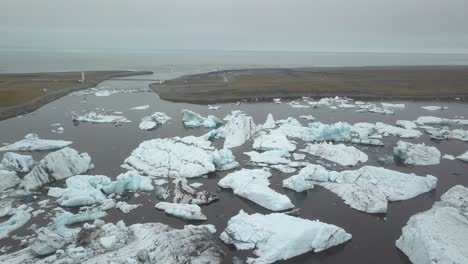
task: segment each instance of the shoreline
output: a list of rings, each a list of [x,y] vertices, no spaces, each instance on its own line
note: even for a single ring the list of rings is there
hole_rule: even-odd
[[[264,101],[276,98],[291,99],[306,96],[313,98],[335,96],[344,96],[356,99],[373,100],[456,100],[466,101],[468,97],[468,66],[374,66],[370,67],[336,67],[247,69],[219,71],[183,76],[160,83],[153,83],[149,86],[158,94],[161,99],[174,102],[181,102],[197,104],[207,104],[243,101]]]
[[[148,71],[86,71],[86,81],[83,85],[76,80],[81,79],[81,72],[57,72],[35,73],[10,73],[0,74],[0,85],[3,78],[8,79],[5,83],[12,79],[12,82],[21,82],[21,84],[27,86],[23,89],[28,89],[28,86],[35,86],[43,84],[45,87],[41,89],[47,88],[47,83],[53,83],[54,85],[58,85],[58,88],[52,89],[46,89],[42,95],[36,97],[31,100],[10,106],[0,107],[0,121],[8,119],[35,111],[39,108],[72,92],[86,89],[94,87],[104,81],[114,78],[151,74],[154,72]],[[5,91],[5,88],[3,91],[0,86],[0,92]],[[91,78],[87,79],[89,75]]]

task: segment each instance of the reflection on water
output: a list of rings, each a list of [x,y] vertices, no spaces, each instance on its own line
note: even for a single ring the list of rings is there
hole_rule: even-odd
[[[403,110],[396,110],[395,116],[366,113],[357,113],[353,110],[345,109],[331,110],[325,107],[316,109],[302,109],[292,108],[286,104],[275,104],[268,102],[233,104],[219,104],[223,107],[216,111],[208,110],[207,105],[195,105],[162,101],[154,92],[147,92],[115,94],[107,97],[97,97],[93,95],[72,95],[66,96],[20,118],[14,118],[0,122],[0,143],[17,141],[28,133],[37,133],[41,138],[70,140],[75,143],[71,146],[81,152],[89,152],[96,167],[88,174],[99,174],[114,177],[124,171],[120,166],[125,158],[143,141],[156,138],[205,134],[208,129],[185,129],[181,122],[181,110],[187,108],[203,115],[214,114],[221,118],[233,110],[241,109],[253,117],[256,123],[263,123],[268,113],[272,113],[276,119],[312,114],[319,121],[327,123],[345,121],[352,123],[361,122],[382,122],[393,125],[399,119],[413,120],[422,115],[432,115],[451,118],[468,113],[468,105],[457,102],[420,102],[404,101],[407,107]],[[401,235],[401,230],[411,215],[430,208],[435,201],[439,200],[440,195],[456,184],[468,185],[467,164],[457,160],[451,161],[442,159],[440,166],[403,166],[399,164],[386,166],[390,169],[422,175],[430,174],[439,178],[437,189],[406,201],[390,203],[387,215],[372,215],[356,211],[343,203],[336,195],[320,187],[301,193],[281,188],[281,181],[290,176],[272,170],[271,184],[272,188],[287,195],[296,206],[301,209],[300,217],[319,220],[342,227],[353,235],[353,239],[345,244],[317,254],[310,253],[299,256],[283,263],[409,263],[408,259],[394,246],[395,240]],[[269,211],[233,194],[231,191],[218,189],[217,181],[229,172],[210,173],[207,178],[201,178],[189,181],[203,182],[203,190],[218,192],[220,200],[201,209],[208,218],[207,222],[215,225],[219,233],[223,231],[229,219],[238,213],[241,209],[249,213],[269,213]],[[187,222],[166,215],[161,211],[154,209],[156,201],[154,194],[149,192],[136,197],[129,195],[128,203],[140,203],[144,205],[127,215],[112,209],[104,220],[116,222],[123,219],[128,225],[143,222],[162,222],[181,229]],[[90,111],[97,108],[122,112],[131,122],[116,127],[111,124],[72,123],[71,112]],[[426,135],[410,142],[422,142],[435,146],[444,154],[459,155],[468,149],[468,144],[456,140],[433,141]],[[151,114],[156,111],[164,112],[173,118],[169,123],[155,130],[143,131],[138,128],[139,121],[143,116]],[[369,155],[369,161],[366,165],[380,166],[377,162],[378,157],[392,154],[392,148],[399,139],[392,137],[384,137],[385,147],[358,147]],[[98,86],[116,89],[145,89],[148,83],[143,81],[106,81]],[[243,167],[248,167],[249,158],[241,153],[252,150],[250,141],[242,146],[232,150]],[[249,256],[252,252],[238,251],[219,242],[228,254],[225,262],[229,264],[233,256]],[[33,232],[27,228],[31,224],[45,225],[48,221],[39,216],[29,223],[22,229],[11,234],[25,235]],[[419,107],[428,104],[447,105],[449,110],[437,112],[429,112]],[[0,248],[5,245],[14,245],[13,251],[18,249],[18,241],[4,238],[0,243]],[[52,133],[50,124],[61,123],[64,129],[64,134]],[[130,112],[129,108],[149,104],[149,109]],[[38,160],[46,153],[35,152],[31,154]],[[222,141],[218,140],[213,144],[219,149],[222,145]],[[311,156],[307,156],[306,160],[313,160]],[[298,119],[305,125],[306,120]],[[301,142],[297,148],[303,147]]]

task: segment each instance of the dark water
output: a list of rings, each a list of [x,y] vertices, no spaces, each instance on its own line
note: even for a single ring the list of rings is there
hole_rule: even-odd
[[[70,140],[75,143],[70,146],[81,152],[89,152],[96,167],[87,174],[99,174],[113,177],[125,171],[119,167],[125,158],[143,141],[156,138],[205,134],[207,129],[187,129],[182,126],[180,111],[186,108],[204,115],[213,114],[221,118],[233,110],[241,109],[253,117],[256,123],[263,123],[268,113],[272,113],[276,119],[312,114],[319,121],[327,123],[346,121],[350,123],[363,122],[382,122],[393,125],[397,119],[413,120],[422,115],[432,115],[451,118],[461,115],[468,115],[468,105],[460,102],[418,102],[404,101],[407,107],[403,110],[397,110],[394,116],[366,113],[357,113],[352,109],[342,109],[332,110],[325,107],[316,109],[295,109],[286,104],[275,104],[268,102],[244,103],[238,106],[233,104],[221,104],[222,108],[216,111],[208,110],[207,106],[161,101],[153,91],[128,94],[116,94],[106,97],[97,97],[93,95],[69,95],[51,103],[30,114],[0,122],[0,143],[17,141],[28,133],[38,133],[41,138]],[[409,263],[409,259],[393,245],[401,233],[401,229],[413,214],[429,209],[435,201],[439,200],[441,194],[458,183],[468,187],[468,164],[458,160],[452,161],[442,159],[441,164],[434,166],[412,166],[392,165],[387,168],[404,172],[413,172],[419,175],[431,174],[439,179],[437,189],[406,201],[389,203],[387,214],[373,215],[359,212],[344,204],[340,198],[325,189],[318,187],[303,193],[299,193],[281,188],[281,181],[293,174],[283,174],[271,169],[273,175],[271,179],[272,188],[287,195],[296,207],[301,209],[300,218],[315,219],[342,227],[353,236],[352,241],[317,254],[309,253],[280,263]],[[214,224],[218,230],[217,235],[225,229],[228,220],[242,209],[249,213],[269,213],[269,211],[235,195],[230,190],[222,190],[217,187],[217,181],[229,172],[215,172],[204,178],[189,180],[204,183],[201,189],[218,192],[220,200],[202,208],[203,213],[209,218],[204,223]],[[108,210],[108,216],[103,220],[114,222],[124,220],[127,225],[144,222],[161,222],[176,228],[182,228],[187,222],[166,215],[153,207],[157,200],[152,192],[142,193],[139,197],[129,196],[127,202],[132,204],[139,203],[144,205],[125,215],[118,209]],[[71,111],[92,110],[96,108],[104,108],[108,110],[121,111],[133,122],[117,127],[110,124],[98,124],[82,123],[76,126],[71,120]],[[432,141],[425,135],[419,139],[407,141],[414,142],[422,142],[435,146],[444,154],[458,155],[468,150],[468,144],[460,141]],[[138,128],[139,121],[143,116],[151,114],[157,111],[163,111],[173,118],[169,123],[153,131],[143,131]],[[399,139],[392,137],[384,137],[385,147],[374,147],[356,146],[369,155],[369,160],[365,165],[381,166],[376,161],[377,157],[391,155],[393,146]],[[123,89],[146,88],[147,82],[107,81],[99,86]],[[232,150],[243,168],[249,159],[243,152],[251,150],[252,142],[248,142],[242,146]],[[10,234],[24,235],[33,233],[27,228],[35,222],[41,227],[49,222],[40,215],[31,220],[22,228]],[[226,263],[230,263],[233,256],[251,256],[251,251],[237,251],[218,240],[227,253]],[[447,105],[449,110],[433,112],[420,109],[421,105]],[[8,252],[20,249],[18,241],[7,238],[0,241],[0,248],[6,245],[14,247]],[[62,135],[51,132],[50,124],[60,122],[66,131]],[[146,110],[129,111],[130,107],[148,104],[152,107]],[[35,152],[31,154],[38,160],[46,154]],[[213,143],[219,149],[222,145],[222,139]],[[39,194],[37,202],[47,196]],[[307,156],[306,160],[313,161],[312,156]],[[35,209],[38,205],[33,201],[32,205]],[[305,125],[306,121],[298,119]]]

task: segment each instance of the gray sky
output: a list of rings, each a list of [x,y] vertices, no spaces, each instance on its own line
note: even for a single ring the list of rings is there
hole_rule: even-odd
[[[0,47],[57,48],[195,49],[248,50],[286,50],[341,51],[436,52],[468,52],[468,0],[197,0],[0,0]]]

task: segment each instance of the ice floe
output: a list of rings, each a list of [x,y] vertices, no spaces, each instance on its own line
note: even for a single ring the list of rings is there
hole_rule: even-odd
[[[0,191],[3,191],[16,186],[17,185],[21,182],[20,178],[17,175],[15,171],[1,170],[0,168],[0,183],[1,181],[0,187]]]
[[[310,121],[316,120],[314,119],[316,118],[311,115],[302,115],[300,116],[299,117],[299,118],[304,119]]]
[[[232,148],[240,146],[248,140],[257,132],[257,128],[251,116],[247,116],[241,113],[231,113],[231,117],[230,117],[228,122],[225,126],[224,134],[225,138],[224,144],[224,148]]]
[[[38,165],[31,170],[23,179],[20,185],[21,188],[28,189],[33,189],[41,186],[44,184],[86,172],[91,166],[91,157],[86,153],[79,154],[75,149],[67,147],[60,150],[50,153],[43,158]]]
[[[399,103],[401,104],[387,103],[381,103],[382,106],[386,108],[405,108],[405,104]]]
[[[125,117],[121,115],[110,115],[97,113],[93,111],[91,111],[81,115],[74,113],[72,119],[75,122],[79,122],[100,123],[109,123],[118,124],[122,123],[131,122],[130,120]]]
[[[343,144],[337,144],[322,142],[324,143],[307,144],[305,149],[300,150],[310,154],[333,162],[339,164],[343,166],[353,166],[360,162],[364,163],[368,161],[368,156],[363,152],[356,148],[352,146],[347,146]]]
[[[259,136],[254,140],[253,147],[254,149],[262,151],[275,150],[285,150],[291,152],[295,150],[296,149],[296,145],[290,142],[284,134],[278,132],[274,132],[269,134]]]
[[[147,105],[141,105],[143,106],[138,106],[130,108],[130,110],[145,110],[149,108],[151,106]]]
[[[197,127],[212,128],[216,127],[222,124],[224,122],[218,118],[212,115],[208,115],[206,118],[192,111],[185,109],[182,112],[182,120],[185,126],[188,127],[193,127],[193,128]]]
[[[411,121],[407,120],[398,120],[396,123],[397,126],[407,129],[417,129],[417,124]]]
[[[442,156],[442,159],[453,160],[457,159],[452,155],[448,154],[446,154]]]
[[[73,143],[72,141],[52,140],[40,139],[37,134],[32,133],[25,136],[24,139],[12,144],[0,147],[0,151],[37,151],[54,150],[63,148]]]
[[[468,263],[468,249],[466,246],[466,239],[468,235],[468,213],[467,209],[468,201],[468,188],[458,185],[453,187],[441,196],[441,201],[435,203],[429,210],[413,215],[402,229],[402,234],[396,242],[396,246],[404,253],[408,256],[412,263]]]
[[[219,166],[227,166],[225,157],[234,158],[226,152],[220,153],[215,151],[214,147],[211,146],[211,142],[198,137],[189,136],[182,138],[177,137],[162,139],[154,139],[142,142],[131,154],[125,161],[125,167],[129,167],[139,171],[144,174],[149,176],[174,178],[183,177],[191,178],[200,176],[216,170],[215,159],[219,157],[217,161]]]
[[[23,155],[10,152],[6,152],[8,153],[5,153],[2,160],[1,159],[1,164],[8,170],[12,170],[14,171],[26,173],[30,171],[34,164],[34,161],[31,155]]]
[[[468,120],[466,119],[453,119],[443,118],[431,116],[420,116],[414,121],[419,125],[432,125],[430,124],[437,125],[468,125]]]
[[[300,170],[298,174],[282,181],[284,187],[300,192],[313,188],[316,185],[321,186],[333,192],[343,199],[345,203],[357,210],[372,213],[386,213],[388,201],[395,201],[406,200],[436,188],[437,178],[430,175],[423,177],[412,174],[407,174],[383,168],[370,166],[365,166],[357,170],[335,171],[331,171],[319,165],[311,164]]]
[[[380,122],[374,124],[370,123],[360,122],[362,123],[357,123],[353,125],[353,129],[359,133],[361,129],[361,133],[365,132],[366,133],[374,134],[376,133],[383,136],[397,136],[403,138],[418,138],[423,135],[420,131],[413,129],[404,128],[390,125]]]
[[[220,238],[224,243],[233,245],[239,250],[255,249],[253,253],[258,257],[247,259],[247,263],[271,263],[282,260],[286,260],[310,251],[316,252],[320,252],[329,248],[343,243],[351,239],[352,236],[343,229],[334,225],[323,223],[317,220],[313,221],[299,218],[280,213],[275,213],[264,215],[258,213],[250,215],[242,211],[238,214],[229,220],[227,228],[221,233]]]
[[[468,151],[464,153],[463,154],[456,157],[456,158],[461,160],[464,161],[468,162]]]
[[[468,130],[461,129],[457,129],[451,130],[447,127],[442,127],[440,128],[424,126],[423,128],[425,129],[426,133],[430,134],[432,138],[441,140],[444,139],[454,139],[464,141],[468,141]]]
[[[249,156],[252,162],[258,163],[271,164],[287,164],[291,162],[292,161],[288,158],[292,155],[286,150],[272,150],[263,152],[252,151],[248,152],[244,152],[244,154]]]
[[[432,106],[422,106],[421,108],[425,110],[433,111],[444,110],[449,108],[445,106],[434,106],[430,105]]]
[[[51,252],[44,257],[34,254],[33,245],[14,253],[0,256],[0,262],[7,263],[39,264],[54,263],[68,264],[77,263],[97,264],[110,262],[115,263],[176,263],[180,264],[187,263],[220,264],[225,255],[214,239],[210,228],[205,226],[187,226],[183,229],[174,229],[164,224],[156,223],[135,224],[127,227],[124,222],[120,221],[115,224],[111,223],[106,224],[96,220],[93,225],[85,224],[77,236],[77,240],[72,237],[65,237],[58,243],[54,243],[54,239],[44,239],[40,245],[45,248],[39,253]]]
[[[201,211],[201,207],[195,204],[183,204],[163,202],[160,202],[155,205],[156,209],[164,210],[166,213],[185,220],[207,220],[207,218]]]
[[[244,169],[228,174],[219,181],[218,185],[223,188],[228,188],[232,189],[234,193],[272,211],[283,211],[294,207],[289,198],[285,195],[278,193],[269,187],[270,183],[268,178],[272,176],[270,172],[262,169]]]
[[[139,128],[143,130],[150,130],[155,128],[168,122],[168,121],[172,119],[166,114],[162,112],[156,112],[150,116],[146,116],[142,118],[142,120],[139,125]]]
[[[426,146],[424,143],[418,144],[411,143],[403,141],[399,141],[393,150],[395,156],[399,157],[403,160],[405,164],[418,165],[435,165],[440,163],[441,156],[441,152],[436,148],[432,146]]]
[[[127,214],[131,211],[143,205],[139,204],[128,204],[128,203],[123,201],[119,201],[116,205],[115,208],[116,208],[120,209],[123,213]]]

